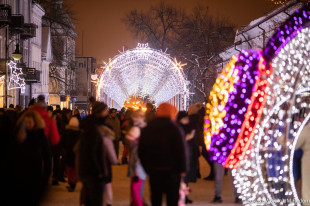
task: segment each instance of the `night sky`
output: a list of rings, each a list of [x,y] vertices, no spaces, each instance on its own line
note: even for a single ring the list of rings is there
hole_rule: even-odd
[[[76,24],[76,30],[78,34],[76,41],[77,56],[82,56],[82,30],[84,33],[84,56],[89,56],[97,58],[97,63],[102,63],[102,60],[106,61],[118,53],[118,50],[122,50],[123,46],[127,46],[129,49],[135,47],[139,41],[127,30],[121,19],[125,16],[126,13],[135,8],[139,10],[148,10],[151,5],[155,5],[162,0],[68,0],[76,14],[77,21]],[[262,16],[276,8],[277,7],[267,0],[165,0],[165,2],[176,5],[177,7],[185,9],[185,11],[190,11],[198,3],[201,5],[208,5],[212,13],[212,14],[227,17],[232,23],[238,27],[242,25],[247,25],[251,21]]]

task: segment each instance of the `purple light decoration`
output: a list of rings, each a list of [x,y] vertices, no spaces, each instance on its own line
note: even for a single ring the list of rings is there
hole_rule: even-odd
[[[233,91],[229,93],[228,101],[225,107],[226,115],[223,119],[223,125],[226,125],[222,128],[221,128],[218,135],[213,135],[211,139],[211,145],[210,149],[211,159],[219,163],[224,164],[226,159],[234,145],[240,131],[241,125],[245,118],[244,116],[250,103],[251,103],[250,99],[254,88],[255,78],[259,73],[258,69],[258,65],[261,55],[260,51],[252,51],[244,51],[239,54],[238,59],[236,63],[236,67],[239,71],[238,76],[239,80],[235,83]]]
[[[271,62],[274,57],[278,55],[278,54],[285,45],[301,31],[304,27],[308,27],[309,25],[310,15],[309,6],[305,6],[299,10],[296,10],[296,13],[287,20],[281,27],[277,28],[277,31],[269,41],[266,46],[263,52],[263,55],[267,63],[267,65]]]

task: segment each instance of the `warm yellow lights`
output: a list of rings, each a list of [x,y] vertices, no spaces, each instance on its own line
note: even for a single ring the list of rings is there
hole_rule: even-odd
[[[230,62],[226,66],[216,80],[216,81],[210,94],[208,102],[206,105],[206,111],[204,129],[204,133],[205,143],[207,150],[210,150],[211,136],[219,133],[220,128],[222,128],[223,124],[223,119],[226,115],[225,107],[228,100],[229,92],[233,92],[235,82],[237,81],[237,77],[238,71],[235,67],[235,64],[237,60],[237,56],[233,56]]]
[[[130,108],[134,110],[140,110],[144,112],[146,111],[146,103],[139,97],[131,96],[130,99],[129,99],[124,102],[124,106],[126,109]]]

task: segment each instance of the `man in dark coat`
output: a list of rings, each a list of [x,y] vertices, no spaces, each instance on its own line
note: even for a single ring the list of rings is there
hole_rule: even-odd
[[[119,143],[121,136],[120,120],[119,119],[117,116],[117,109],[113,108],[109,110],[109,115],[105,123],[107,125],[112,129],[115,134],[115,139],[113,140],[114,146],[114,150],[115,148],[117,159],[119,155]]]
[[[162,203],[162,196],[165,192],[167,199],[167,206],[176,206],[178,205],[181,176],[184,176],[187,168],[187,159],[186,145],[183,133],[179,126],[175,123],[176,113],[177,112],[176,108],[168,103],[162,103],[158,108],[156,118],[142,131],[138,151],[139,157],[145,170],[149,175],[150,179],[151,195],[152,206],[160,206]]]
[[[99,132],[98,127],[104,124],[105,121],[108,114],[108,109],[106,104],[98,102],[94,102],[92,108],[92,115],[89,116],[83,119],[81,123],[81,128],[83,131],[80,141],[79,156],[79,165],[78,174],[83,184],[83,187],[81,193],[81,204],[92,206],[102,206],[103,200],[103,192],[104,184],[107,180],[107,175],[105,172],[105,164],[103,156],[103,142],[101,136]]]

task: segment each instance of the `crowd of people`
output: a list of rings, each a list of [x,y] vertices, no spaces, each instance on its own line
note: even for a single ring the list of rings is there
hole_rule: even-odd
[[[77,108],[73,111],[64,108],[47,106],[44,96],[38,96],[37,100],[33,99],[25,110],[18,106],[10,105],[8,109],[0,109],[0,124],[3,137],[2,161],[4,180],[6,191],[4,201],[5,205],[16,205],[28,203],[32,205],[39,205],[47,190],[48,185],[59,185],[59,182],[68,182],[67,188],[68,192],[74,192],[78,181],[82,181],[82,189],[80,193],[80,205],[103,206],[103,194],[107,206],[112,205],[113,201],[112,180],[112,165],[128,164],[128,177],[130,177],[130,205],[135,206],[147,205],[144,196],[144,186],[148,175],[151,194],[151,205],[156,206],[162,205],[163,194],[166,195],[167,206],[173,206],[189,204],[194,202],[187,197],[189,189],[189,183],[195,183],[200,177],[199,156],[203,156],[211,167],[211,174],[203,179],[214,181],[215,191],[214,203],[222,202],[221,193],[223,178],[225,171],[222,165],[210,161],[210,157],[203,143],[203,136],[204,108],[202,104],[191,105],[187,111],[177,111],[176,107],[168,103],[162,103],[155,109],[152,104],[148,102],[146,112],[129,108],[118,111],[114,108],[110,108],[104,103],[90,99],[91,114],[87,116],[81,114]],[[242,203],[236,192],[236,203]],[[18,198],[11,198],[11,194],[18,194]],[[119,147],[123,143],[122,155]]]

